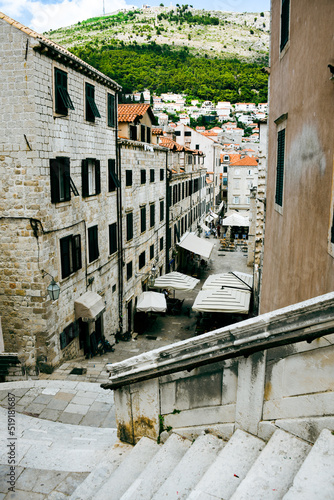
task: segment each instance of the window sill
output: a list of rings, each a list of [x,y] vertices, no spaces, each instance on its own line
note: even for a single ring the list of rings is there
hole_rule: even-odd
[[[83,200],[87,201],[91,201],[96,200],[99,195],[97,194],[92,194],[94,195],[90,195],[83,197]],[[100,192],[99,194],[101,194]]]
[[[87,266],[90,266],[95,264],[98,263],[101,257],[102,256],[98,256],[97,258],[90,262],[87,262]]]
[[[274,210],[280,214],[281,215],[283,215],[283,207],[275,203],[274,206]]]
[[[71,200],[67,200],[69,201],[61,201],[54,203],[55,207],[55,208],[59,209],[57,208],[62,208],[68,206],[72,205],[71,204]]]
[[[282,50],[280,48],[279,60],[281,61],[283,57],[284,57],[290,46],[290,38],[285,45]]]

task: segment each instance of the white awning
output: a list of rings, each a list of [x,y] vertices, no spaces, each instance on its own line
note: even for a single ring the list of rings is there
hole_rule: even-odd
[[[178,245],[179,246],[204,258],[209,258],[211,254],[214,244],[208,241],[198,237],[192,233],[188,233]]]
[[[201,223],[200,226],[204,231],[209,232],[210,232],[210,228],[203,223]]]
[[[217,217],[219,216],[215,213],[211,211],[210,210],[210,215],[215,219],[219,218]]]
[[[155,279],[154,288],[163,288],[175,290],[190,290],[194,289],[199,282],[199,280],[191,276],[186,275],[182,273],[176,272],[171,272],[166,274]]]
[[[166,298],[164,294],[155,292],[143,292],[138,298],[137,304],[136,308],[138,312],[166,312],[167,308]]]
[[[241,216],[242,215],[237,214],[233,214],[223,219],[223,226],[233,226],[244,227],[249,226],[249,218]]]
[[[217,212],[220,212],[224,207],[225,203],[226,202],[222,201],[219,206]]]
[[[209,214],[205,219],[205,221],[210,222],[215,219]]]
[[[248,314],[251,295],[251,291],[233,289],[231,288],[225,288],[223,289],[203,290],[199,292],[192,307],[194,311],[204,312],[233,313]]]
[[[96,293],[91,291],[88,291],[85,293],[75,301],[75,308],[76,318],[82,318],[82,321],[89,322],[93,321],[99,317],[105,310],[104,302],[102,297]]]
[[[253,283],[253,279],[252,275],[236,271],[234,272],[223,273],[210,275],[206,280],[203,285],[202,290],[213,289],[220,289],[223,287],[239,289],[246,290],[251,290]]]

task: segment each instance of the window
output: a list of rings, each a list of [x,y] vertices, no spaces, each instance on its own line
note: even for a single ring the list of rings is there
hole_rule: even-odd
[[[127,241],[130,241],[133,237],[133,212],[129,212],[126,216],[126,227],[127,237]]]
[[[133,272],[133,267],[132,262],[131,260],[128,264],[127,262],[127,270],[126,274],[127,276],[127,280],[131,279]]]
[[[61,268],[61,273],[62,279],[64,279],[82,267],[81,250],[81,235],[71,235],[64,238],[60,239],[60,246]]]
[[[223,178],[223,185],[226,186],[227,186],[228,182],[227,178]]]
[[[249,204],[250,204],[250,197],[246,197],[246,203]]]
[[[164,179],[164,169],[160,169],[160,181],[163,181]]]
[[[87,121],[91,122],[95,122],[95,117],[99,118],[101,117],[95,102],[95,87],[89,83],[85,83],[85,88],[86,104],[85,108],[86,114],[85,116]]]
[[[224,161],[229,161],[229,156],[228,155],[224,155]]]
[[[115,169],[116,164],[115,159],[108,159],[108,191],[111,192],[117,190],[115,189],[120,187],[120,182],[117,177]]]
[[[276,179],[276,184],[275,203],[280,206],[282,206],[283,200],[283,189],[284,167],[284,161],[285,139],[285,129],[278,132],[277,141],[277,156]]]
[[[282,51],[289,39],[289,28],[290,0],[282,0],[281,11],[281,37],[280,50]]]
[[[60,335],[60,348],[63,349],[72,342],[73,339],[79,336],[79,326],[78,321],[75,321],[70,324],[66,327],[65,327],[63,331]]]
[[[145,125],[141,125],[140,127],[141,133],[141,142],[145,142],[146,136],[146,134]]]
[[[149,143],[151,142],[151,130],[148,126],[146,132],[147,139],[146,137],[146,142]]]
[[[248,170],[248,175],[253,175],[253,171],[252,170]]]
[[[160,251],[162,251],[164,246],[163,236],[162,238],[161,236],[160,241]]]
[[[160,200],[160,221],[163,221],[164,219],[164,200]]]
[[[240,187],[240,181],[236,179],[235,179],[233,183],[233,187],[236,189],[239,189]]]
[[[88,246],[89,262],[93,262],[95,260],[99,257],[98,236],[98,225],[88,228]]]
[[[132,170],[126,170],[126,187],[132,186]]]
[[[154,183],[155,181],[155,171],[154,169],[150,169],[150,183]]]
[[[109,225],[109,255],[110,255],[114,254],[117,250],[117,224],[115,223]]]
[[[143,268],[145,265],[145,251],[143,251],[139,256],[139,270]]]
[[[199,150],[200,147],[199,144],[196,144],[195,147],[196,150]]]
[[[181,136],[181,131],[177,130],[176,132],[175,130],[175,136]]]
[[[99,194],[101,192],[100,179],[100,161],[95,159],[86,159],[82,161],[82,196],[86,197]]]
[[[130,140],[135,140],[136,142],[137,138],[137,126],[130,125]]]
[[[142,234],[145,230],[146,232],[146,206],[142,206],[140,209],[141,228],[141,232]]]
[[[150,226],[151,228],[154,227],[155,223],[155,205],[154,203],[150,205]]]
[[[108,93],[107,96],[108,101],[107,102],[108,126],[111,127],[115,127],[115,96],[112,94]]]
[[[154,244],[150,245],[150,259],[151,261],[154,257]]]
[[[71,196],[70,189],[71,191],[70,172],[70,159],[63,157],[58,157],[55,159],[50,159],[50,174],[51,196],[51,202],[56,203],[70,200]]]
[[[146,170],[142,169],[141,172],[141,184],[145,184],[146,182]]]
[[[227,173],[227,166],[224,166],[223,168],[223,172],[226,173]]]
[[[63,115],[68,115],[68,109],[74,110],[74,106],[68,93],[67,86],[67,80],[68,76],[67,73],[55,67],[55,113]]]
[[[191,131],[185,131],[184,135],[186,136],[184,137],[191,137]]]
[[[192,156],[190,155],[188,155],[188,165],[192,165]]]
[[[233,196],[233,203],[235,204],[239,204],[240,203],[240,199],[239,196],[235,196],[234,198]]]

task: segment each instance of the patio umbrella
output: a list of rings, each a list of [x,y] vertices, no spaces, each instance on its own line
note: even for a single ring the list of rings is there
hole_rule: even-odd
[[[245,290],[251,290],[253,283],[253,279],[252,275],[236,271],[234,272],[223,273],[210,275],[206,280],[203,285],[202,290],[213,289],[220,289],[223,287]]]
[[[150,292],[143,292],[138,298],[137,304],[136,308],[138,312],[166,312],[167,308],[166,298],[165,298],[164,294],[155,292],[148,291]]]
[[[232,313],[247,314],[249,310],[251,291],[241,290],[230,288],[225,288],[223,289],[215,289],[203,290],[199,292],[192,307],[193,311],[217,313]]]
[[[249,223],[249,219],[248,217],[244,217],[240,215],[236,214],[233,214],[223,219],[223,226],[232,226],[245,227],[250,225]]]
[[[197,285],[200,280],[182,273],[178,272],[171,272],[166,274],[155,279],[154,288],[163,288],[175,290],[185,290],[183,291],[192,290]]]

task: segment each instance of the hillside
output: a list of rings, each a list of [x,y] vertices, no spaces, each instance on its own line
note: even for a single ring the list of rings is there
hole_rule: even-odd
[[[237,101],[265,102],[267,98],[267,75],[261,72],[261,66],[267,63],[269,36],[269,13],[250,14],[198,11],[182,6],[175,8],[158,7],[146,9],[119,12],[112,15],[91,19],[70,27],[47,33],[48,37],[62,45],[121,84],[124,92],[143,91],[146,87],[159,95],[168,91],[184,93],[191,97],[206,100],[239,102]]]
[[[235,57],[249,61],[253,61],[265,58],[268,54],[269,46],[270,12],[256,13],[234,13],[218,11],[195,10],[185,5],[179,7],[155,7],[143,9],[120,11],[111,15],[90,19],[72,26],[48,32],[47,37],[68,48],[92,42],[98,48],[105,44],[109,44],[116,40],[125,44],[141,44],[153,42],[159,45],[168,45],[181,48],[187,47],[191,53],[202,56],[206,54],[211,57]]]

